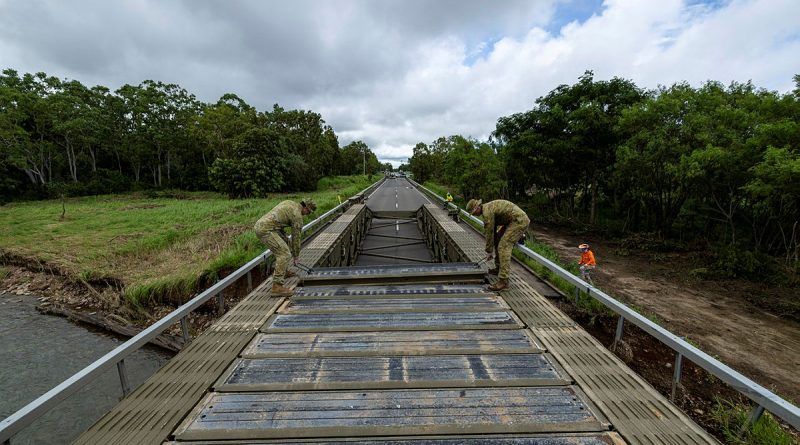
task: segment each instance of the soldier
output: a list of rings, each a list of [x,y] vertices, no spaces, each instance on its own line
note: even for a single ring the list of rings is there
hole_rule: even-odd
[[[257,236],[269,247],[276,258],[276,267],[273,275],[272,296],[290,296],[295,292],[291,289],[283,286],[284,279],[296,276],[295,272],[287,271],[290,253],[296,266],[300,254],[301,234],[303,223],[303,216],[310,214],[316,209],[316,204],[308,198],[299,203],[288,200],[281,202],[256,222],[255,229]],[[291,227],[291,252],[286,234],[283,230],[287,227]]]
[[[530,222],[529,218],[523,210],[511,202],[504,200],[496,200],[483,204],[481,199],[471,199],[467,205],[466,211],[475,216],[482,216],[486,241],[487,260],[491,260],[496,249],[495,268],[488,270],[492,274],[497,273],[499,280],[493,285],[488,288],[493,291],[499,291],[508,287],[508,280],[511,254],[514,245],[524,234]],[[504,226],[500,233],[496,233],[496,229],[500,226]],[[494,239],[499,236],[499,241]]]

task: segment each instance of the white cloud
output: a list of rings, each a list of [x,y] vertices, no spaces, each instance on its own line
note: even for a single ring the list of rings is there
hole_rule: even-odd
[[[0,66],[25,71],[38,71],[113,88],[150,78],[180,84],[203,100],[214,101],[225,92],[234,92],[263,111],[276,102],[287,108],[300,107],[317,111],[335,128],[342,144],[358,138],[365,141],[384,159],[397,161],[410,154],[414,144],[453,134],[486,138],[500,116],[530,109],[535,99],[562,83],[573,83],[587,69],[594,70],[596,78],[625,77],[646,88],[686,80],[696,85],[710,78],[724,82],[753,80],[756,85],[785,92],[792,88],[792,75],[800,72],[800,3],[795,0],[733,0],[718,7],[676,0],[606,0],[601,8],[584,14],[584,22],[564,20],[557,4],[575,0],[517,0],[500,3],[477,1],[369,0],[270,2],[257,1],[217,2],[206,1],[164,2],[145,0],[124,3],[87,0],[77,4],[43,0],[16,2],[0,0]],[[559,30],[548,33],[552,23],[568,23]]]

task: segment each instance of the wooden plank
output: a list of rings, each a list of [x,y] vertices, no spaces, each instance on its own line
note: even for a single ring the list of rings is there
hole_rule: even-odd
[[[176,440],[287,438],[316,437],[349,437],[408,434],[530,433],[539,432],[594,432],[606,430],[607,426],[582,399],[574,387],[540,387],[536,388],[476,388],[421,390],[292,392],[211,393],[176,431]]]
[[[264,332],[335,332],[421,330],[485,329],[517,329],[523,326],[513,313],[509,311],[500,312],[431,312],[409,313],[383,313],[361,314],[344,313],[328,314],[274,314],[260,331]]]
[[[215,386],[215,392],[290,390],[429,388],[509,386],[553,386],[570,384],[571,380],[544,354],[485,354],[481,355],[452,355],[286,358],[240,359],[222,376]]]
[[[361,332],[353,333],[281,333],[259,334],[241,355],[246,358],[279,357],[363,356],[400,354],[405,355],[507,353],[526,353],[541,352],[542,349],[534,337],[527,330],[442,330],[438,331]]]

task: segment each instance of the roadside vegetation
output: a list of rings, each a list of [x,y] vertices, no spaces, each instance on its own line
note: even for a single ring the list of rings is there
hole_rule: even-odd
[[[264,197],[273,192],[314,191],[318,180],[327,176],[374,173],[392,166],[380,164],[373,152],[362,141],[354,141],[340,148],[337,136],[320,114],[309,110],[287,110],[276,104],[269,110],[259,111],[235,94],[227,93],[214,103],[202,103],[190,92],[175,84],[146,79],[138,85],[125,85],[114,91],[100,85],[89,87],[77,80],[61,79],[42,73],[19,73],[10,68],[0,72],[0,202],[103,194],[152,189],[176,189],[194,191],[219,191],[231,197]]]
[[[800,319],[800,300],[794,297],[800,286],[800,75],[795,76],[796,90],[784,94],[760,89],[749,83],[736,83],[726,86],[712,80],[697,88],[684,83],[645,91],[626,79],[595,80],[589,71],[573,85],[561,85],[537,100],[530,110],[500,118],[489,141],[480,141],[456,135],[417,144],[407,165],[400,168],[410,170],[418,181],[452,185],[457,200],[506,198],[520,204],[539,224],[566,226],[587,236],[619,241],[621,249],[688,253],[698,261],[690,276],[697,279],[743,279],[786,290],[778,298],[748,297],[749,301],[785,318]]]
[[[232,200],[217,193],[168,190],[14,203],[4,206],[0,212],[0,226],[7,228],[0,235],[0,256],[29,262],[31,266],[50,268],[74,280],[117,286],[126,299],[135,306],[165,303],[179,304],[194,291],[203,280],[213,280],[220,272],[236,269],[266,249],[251,230],[255,221],[282,200],[312,197],[318,204],[317,212],[305,218],[310,220],[338,204],[338,196],[345,199],[365,188],[378,178],[363,176],[321,178],[316,192],[275,194],[270,197]]]

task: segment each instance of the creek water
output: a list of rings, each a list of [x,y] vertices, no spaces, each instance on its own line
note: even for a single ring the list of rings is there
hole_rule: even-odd
[[[72,323],[64,318],[42,315],[35,310],[37,300],[33,297],[0,295],[0,420],[7,417],[122,343],[125,339]],[[122,395],[117,369],[113,367],[87,386],[58,405],[12,439],[12,445],[29,444],[57,444],[68,443],[89,427],[119,401]],[[170,352],[154,347],[145,347],[124,359],[132,389],[141,384],[173,356]]]

